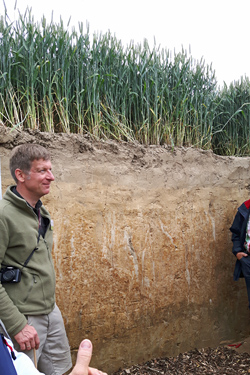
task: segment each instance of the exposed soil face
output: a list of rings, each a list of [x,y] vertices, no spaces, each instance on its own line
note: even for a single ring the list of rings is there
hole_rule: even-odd
[[[235,260],[231,252],[231,237],[229,229],[238,206],[249,197],[249,180],[250,158],[220,157],[211,152],[190,148],[170,148],[162,146],[147,146],[111,141],[97,141],[88,136],[44,133],[37,131],[20,132],[0,126],[0,148],[3,192],[13,182],[8,169],[10,150],[19,143],[36,142],[50,149],[55,178],[49,195],[42,199],[54,221],[54,245],[53,254],[57,279],[56,297],[63,316],[74,359],[78,346],[83,337],[91,338],[94,346],[94,356],[92,366],[110,372],[155,358],[175,358],[180,353],[185,353],[196,348],[218,347],[229,341],[244,339],[250,328],[248,305],[244,280],[235,283],[232,278]]]

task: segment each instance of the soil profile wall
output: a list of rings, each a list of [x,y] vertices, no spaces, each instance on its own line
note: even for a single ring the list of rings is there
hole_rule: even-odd
[[[81,338],[88,337],[93,341],[94,354],[92,365],[109,372],[156,357],[171,356],[196,347],[216,346],[228,340],[237,340],[243,337],[249,329],[249,313],[244,281],[234,282],[232,277],[235,259],[231,252],[232,248],[229,229],[238,206],[249,197],[249,158],[221,157],[212,153],[191,148],[170,149],[166,147],[96,141],[80,135],[74,135],[11,131],[1,126],[0,131],[0,146],[3,194],[8,185],[13,183],[8,168],[8,160],[11,149],[18,144],[26,142],[39,143],[50,149],[55,179],[50,194],[42,199],[54,220],[54,260],[57,278],[57,302],[62,312],[74,359]]]

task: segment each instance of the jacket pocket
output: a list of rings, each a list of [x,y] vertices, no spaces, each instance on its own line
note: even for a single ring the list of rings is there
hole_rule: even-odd
[[[40,279],[37,274],[27,272],[22,272],[21,279],[19,283],[7,283],[3,285],[7,293],[13,302],[21,311],[25,310],[33,310],[38,301],[40,302],[37,304],[44,304],[44,296],[42,284]]]
[[[32,275],[32,280],[31,278],[30,285],[28,287],[27,293],[23,301],[23,303],[26,303],[30,295],[31,294],[34,287],[34,284],[37,283],[36,278],[36,276],[34,275]]]

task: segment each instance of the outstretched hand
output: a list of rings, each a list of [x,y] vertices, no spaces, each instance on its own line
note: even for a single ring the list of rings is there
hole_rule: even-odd
[[[81,342],[81,343],[78,351],[76,364],[73,369],[71,373],[68,375],[108,375],[97,369],[89,367],[89,365],[92,355],[92,351],[93,349],[91,341],[87,339],[86,339]]]

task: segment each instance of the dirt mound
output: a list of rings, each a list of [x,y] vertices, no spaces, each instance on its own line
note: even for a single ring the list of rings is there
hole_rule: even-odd
[[[250,374],[250,355],[247,353],[237,353],[233,350],[226,347],[218,347],[214,349],[210,348],[197,350],[197,349],[184,353],[180,354],[176,357],[163,358],[150,360],[141,365],[135,365],[126,369],[121,369],[112,375],[154,375],[158,374],[163,375],[186,375],[191,374],[204,375],[202,374],[211,375],[209,374],[231,375]]]

